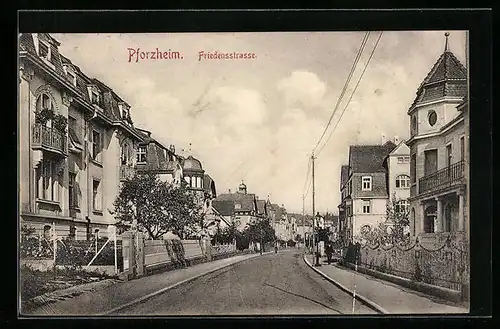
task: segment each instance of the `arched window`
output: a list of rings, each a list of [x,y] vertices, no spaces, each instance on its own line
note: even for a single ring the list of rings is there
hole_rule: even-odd
[[[396,178],[396,188],[410,188],[410,176],[403,174],[402,175],[398,175]]]
[[[40,94],[37,98],[36,103],[36,112],[41,114],[42,110],[48,110],[54,113],[54,105],[52,99],[46,92]],[[51,127],[53,121],[49,118],[43,118],[45,119],[43,123],[44,124],[48,127]]]
[[[396,203],[395,208],[395,212],[400,213],[408,213],[409,209],[409,202],[406,200],[400,200]]]

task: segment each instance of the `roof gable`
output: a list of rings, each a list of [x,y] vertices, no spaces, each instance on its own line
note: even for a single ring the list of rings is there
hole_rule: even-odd
[[[393,142],[389,141],[382,145],[358,145],[350,146],[349,155],[349,166],[353,173],[366,173],[385,172],[386,170],[384,163],[385,159],[396,146]]]
[[[231,194],[222,194],[218,196],[217,196],[216,200],[219,201],[231,201],[235,203],[236,204],[240,204],[241,206],[242,207],[237,210],[242,211],[257,211],[256,207],[256,203],[255,194],[246,194],[235,193]]]
[[[404,141],[401,141],[393,150],[389,155],[391,156],[400,155],[409,155],[410,151],[409,147],[408,147]]]

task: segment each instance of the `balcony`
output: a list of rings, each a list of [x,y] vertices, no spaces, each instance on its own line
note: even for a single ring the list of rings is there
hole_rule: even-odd
[[[447,167],[425,176],[419,179],[419,194],[421,194],[432,191],[437,191],[442,189],[448,187],[461,183],[464,176],[464,164],[463,160],[458,162]]]
[[[33,127],[32,141],[32,145],[33,149],[41,149],[53,152],[64,155],[67,155],[68,151],[68,147],[67,138],[66,134],[62,133],[54,128],[44,126],[40,124],[35,124]]]
[[[125,165],[121,165],[120,168],[119,173],[119,177],[120,181],[122,181],[130,179],[134,176],[135,172],[135,168]]]

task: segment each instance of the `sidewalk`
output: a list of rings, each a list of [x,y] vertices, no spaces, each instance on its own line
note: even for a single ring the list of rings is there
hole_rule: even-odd
[[[388,314],[415,314],[446,313],[453,314],[468,313],[467,309],[446,304],[446,302],[438,300],[434,297],[425,295],[421,293],[404,288],[395,284],[374,278],[357,272],[342,268],[335,264],[328,265],[322,262],[322,266],[314,268],[348,289],[352,292],[355,283],[356,287],[356,294],[365,298],[385,309]],[[313,255],[306,255],[306,258],[310,264],[313,264]]]
[[[260,256],[259,252],[254,254],[240,255],[228,258],[196,265],[182,269],[152,275],[129,281],[120,282],[112,285],[106,286],[101,289],[82,294],[69,299],[49,303],[39,307],[28,314],[20,314],[28,316],[33,315],[37,316],[44,315],[60,315],[64,316],[71,315],[82,316],[105,315],[120,308],[125,305],[138,302],[147,296],[151,296],[185,282],[221,268],[249,259]],[[266,252],[263,254],[268,254],[271,252]]]

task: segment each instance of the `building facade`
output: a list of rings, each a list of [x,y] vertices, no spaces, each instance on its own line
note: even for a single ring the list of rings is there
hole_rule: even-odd
[[[388,179],[388,171],[386,163],[387,157],[397,147],[392,141],[388,141],[381,145],[362,145],[350,146],[349,151],[349,162],[348,169],[344,166],[341,167],[341,204],[339,208],[340,215],[343,219],[340,225],[342,230],[341,235],[345,242],[354,240],[358,238],[362,231],[371,230],[379,224],[386,221],[387,216],[387,203],[389,198]]]
[[[398,212],[409,216],[410,208],[410,204],[409,200],[410,196],[410,150],[404,141],[401,141],[388,156],[386,160],[386,164],[388,171],[387,177],[388,183],[389,198],[388,202],[391,208],[391,213]],[[389,226],[393,225],[392,218],[387,218],[387,225]],[[409,228],[408,226],[404,233],[409,233]],[[394,141],[397,142],[397,136]]]
[[[87,77],[76,65],[58,52],[59,42],[46,33],[24,33],[19,35],[19,175],[20,179],[19,192],[21,223],[33,227],[38,235],[48,238],[55,233],[59,236],[77,239],[88,239],[91,235],[106,236],[108,226],[116,223],[112,213],[114,199],[118,194],[120,183],[121,147],[128,144],[127,155],[127,164],[133,167],[136,148],[142,137],[133,125],[130,116],[130,106],[122,100],[108,87],[98,80]]]
[[[248,193],[246,184],[242,182],[239,186],[236,193],[231,193],[231,190],[227,193],[218,195],[213,201],[213,205],[217,212],[219,213],[231,222],[238,223],[237,229],[242,232],[249,223],[253,222],[261,218],[259,216],[259,212],[257,204],[257,198],[255,194]]]
[[[416,98],[408,111],[410,119],[410,138],[407,143],[410,148],[411,189],[410,194],[410,208],[411,234],[419,237],[421,242],[439,243],[452,233],[466,233],[467,221],[467,186],[465,164],[468,151],[468,144],[464,120],[464,112],[469,110],[465,100],[467,93],[467,70],[453,54],[449,51],[446,40],[445,50],[430,71],[418,89]]]

